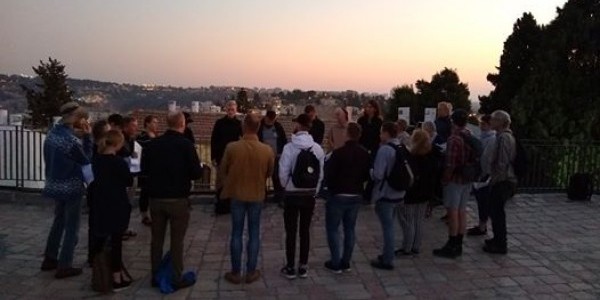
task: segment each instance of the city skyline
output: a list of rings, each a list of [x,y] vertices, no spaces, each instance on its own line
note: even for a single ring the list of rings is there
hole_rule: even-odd
[[[229,0],[208,3],[189,0],[170,3],[155,0],[142,2],[98,1],[62,1],[8,0],[0,4],[0,73],[32,75],[31,67],[50,56],[63,62],[70,77],[125,83],[170,85],[188,87],[211,86],[235,86],[332,91],[337,90],[355,90],[361,92],[387,93],[396,85],[411,84],[420,79],[428,80],[445,67],[456,69],[462,81],[469,84],[472,100],[489,92],[492,87],[486,80],[487,73],[494,72],[501,55],[504,41],[512,31],[513,23],[525,12],[531,12],[540,24],[546,24],[556,16],[556,8],[564,4],[565,0],[509,0],[500,2],[467,0],[451,1],[429,0],[411,4],[398,1],[285,1],[263,0],[246,2]]]

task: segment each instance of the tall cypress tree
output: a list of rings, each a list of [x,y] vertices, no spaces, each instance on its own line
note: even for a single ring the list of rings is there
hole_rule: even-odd
[[[46,128],[51,122],[53,117],[60,115],[60,107],[64,104],[72,100],[73,93],[68,87],[66,81],[68,76],[65,72],[65,67],[62,63],[55,59],[49,57],[48,62],[40,61],[40,65],[32,68],[37,75],[37,82],[33,88],[23,85],[20,86],[26,94],[27,101],[31,119],[30,120],[31,125],[35,128]]]

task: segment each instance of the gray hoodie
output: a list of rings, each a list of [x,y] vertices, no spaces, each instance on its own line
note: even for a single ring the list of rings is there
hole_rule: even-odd
[[[320,145],[314,142],[313,138],[307,131],[301,131],[292,135],[291,142],[285,145],[279,161],[279,179],[281,184],[285,189],[286,191],[295,192],[299,192],[304,191],[308,192],[315,191],[315,189],[300,189],[295,187],[291,179],[291,175],[296,162],[297,157],[301,150],[310,148],[320,162],[320,171],[319,182],[316,190],[318,191],[321,185],[323,177],[324,156],[324,152]]]

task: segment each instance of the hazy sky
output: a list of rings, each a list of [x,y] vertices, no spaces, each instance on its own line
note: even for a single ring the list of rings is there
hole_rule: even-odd
[[[155,0],[134,1],[113,0],[1,0],[0,5],[0,73],[32,74],[31,66],[51,55],[67,65],[67,72],[72,77],[119,82],[169,84],[180,86],[230,85],[254,87],[272,87],[326,90],[343,90],[350,89],[367,92],[387,92],[396,85],[414,82],[420,78],[428,79],[444,67],[456,68],[462,80],[468,83],[475,101],[477,94],[486,94],[491,88],[485,78],[498,64],[504,41],[511,32],[515,20],[527,11],[532,12],[539,23],[547,23],[554,18],[557,6],[562,6],[566,0],[421,0],[417,1],[383,0],[180,0],[173,1]]]

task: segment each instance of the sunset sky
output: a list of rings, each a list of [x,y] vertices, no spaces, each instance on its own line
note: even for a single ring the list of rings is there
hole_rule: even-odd
[[[33,74],[31,67],[51,55],[67,65],[67,73],[72,77],[127,83],[150,83],[186,86],[231,85],[253,87],[273,87],[324,90],[351,90],[386,93],[396,85],[413,83],[418,79],[427,79],[445,67],[456,69],[461,79],[469,84],[472,100],[491,89],[485,78],[498,64],[504,41],[511,32],[514,21],[526,11],[532,12],[540,24],[546,24],[555,17],[556,7],[564,5],[565,0],[425,0],[415,1],[385,0],[212,0],[143,1],[103,0],[1,0],[0,5],[0,73],[17,74]]]

